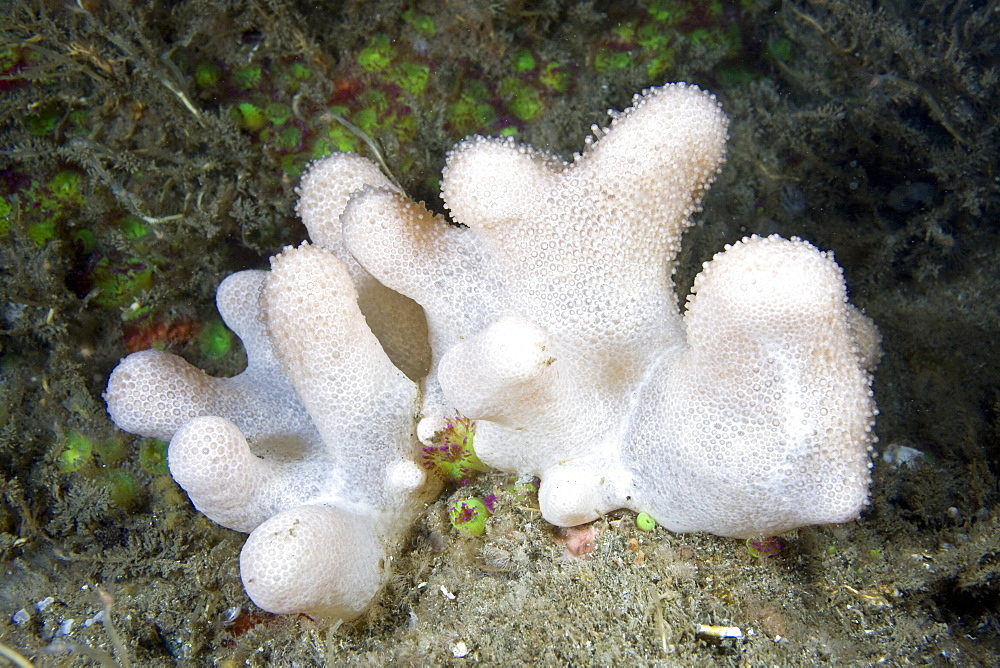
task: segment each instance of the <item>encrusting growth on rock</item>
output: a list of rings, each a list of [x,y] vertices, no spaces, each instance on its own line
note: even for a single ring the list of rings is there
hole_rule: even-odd
[[[867,504],[874,406],[870,373],[880,357],[874,324],[848,303],[843,274],[830,255],[799,239],[749,237],[728,247],[703,267],[682,316],[672,281],[683,231],[724,160],[728,121],[713,96],[687,84],[672,84],[640,94],[570,162],[508,140],[475,137],[460,143],[448,156],[441,192],[458,228],[404,196],[366,159],[341,153],[315,163],[303,179],[299,209],[313,241],[272,258],[272,272],[240,272],[221,284],[219,310],[247,347],[248,369],[232,379],[214,379],[166,352],[147,351],[126,357],[110,378],[106,396],[111,416],[125,431],[170,439],[169,469],[200,510],[223,525],[251,533],[241,556],[241,574],[252,599],[268,611],[348,618],[362,614],[387,578],[386,565],[425,499],[437,489],[419,465],[423,449],[441,447],[457,410],[475,424],[475,454],[488,466],[541,479],[539,502],[545,520],[560,526],[579,525],[620,507],[644,512],[668,529],[744,537],[770,535],[808,524],[849,521]]]

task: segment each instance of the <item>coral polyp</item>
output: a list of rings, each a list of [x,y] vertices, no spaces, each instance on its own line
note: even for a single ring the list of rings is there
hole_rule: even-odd
[[[472,498],[455,503],[449,507],[449,518],[452,525],[458,534],[469,537],[479,537],[485,534],[486,526],[486,521],[491,514],[486,504],[478,498]]]
[[[766,537],[751,537],[746,540],[746,545],[748,550],[753,557],[760,559],[774,556],[780,553],[784,547],[784,542],[778,536],[770,536]]]
[[[421,464],[427,469],[435,473],[447,481],[455,481],[464,486],[476,472],[484,472],[490,469],[479,460],[474,450],[473,445],[476,426],[476,422],[457,413],[455,417],[448,420],[435,442],[422,448]]]

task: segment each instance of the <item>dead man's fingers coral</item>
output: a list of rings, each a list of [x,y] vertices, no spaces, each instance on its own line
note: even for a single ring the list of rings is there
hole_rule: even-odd
[[[223,524],[253,531],[240,558],[245,587],[257,604],[271,611],[346,618],[361,615],[388,576],[386,565],[426,497],[436,489],[417,463],[437,453],[451,479],[485,464],[541,480],[538,496],[543,518],[562,527],[583,523],[620,507],[646,513],[668,529],[745,537],[771,534],[810,524],[849,521],[867,503],[874,406],[870,377],[878,358],[879,331],[848,299],[843,274],[831,256],[798,239],[749,237],[719,254],[699,274],[683,315],[673,285],[681,237],[725,159],[728,122],[715,97],[689,84],[671,84],[645,91],[592,136],[571,162],[507,139],[468,138],[449,153],[442,181],[442,196],[457,226],[410,200],[363,158],[338,154],[315,163],[301,181],[299,211],[314,241],[275,256],[270,273],[246,272],[220,286],[219,311],[246,343],[249,369],[232,379],[213,379],[169,354],[148,352],[127,358],[112,375],[106,396],[112,418],[130,432],[173,438],[170,467],[200,509]],[[475,456],[451,441],[457,409],[467,437],[475,427]]]

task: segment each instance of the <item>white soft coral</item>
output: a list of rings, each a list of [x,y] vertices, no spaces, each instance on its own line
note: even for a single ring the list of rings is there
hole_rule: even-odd
[[[844,521],[856,516],[867,498],[870,433],[874,408],[856,331],[862,328],[865,341],[876,341],[872,324],[847,304],[842,275],[833,260],[801,241],[749,239],[717,257],[699,278],[687,318],[680,317],[672,281],[681,235],[724,159],[727,121],[714,98],[692,86],[676,84],[645,92],[612,121],[571,165],[512,141],[471,138],[450,153],[442,185],[444,201],[461,228],[450,226],[393,190],[370,188],[353,196],[342,218],[347,249],[380,281],[420,303],[427,314],[433,354],[419,435],[427,440],[453,408],[477,420],[476,451],[485,463],[504,470],[539,475],[542,516],[557,525],[576,525],[622,506],[648,512],[669,528],[739,536],[775,533],[806,524]]]
[[[671,282],[683,231],[724,159],[727,122],[714,98],[693,86],[674,84],[644,92],[570,164],[508,140],[468,139],[449,153],[442,194],[460,228],[398,193],[370,161],[340,154],[314,164],[302,182],[299,210],[316,244],[286,250],[272,260],[272,272],[240,272],[221,284],[217,298],[222,316],[245,342],[248,370],[232,379],[212,378],[173,355],[150,350],[127,357],[111,376],[106,396],[111,417],[126,431],[170,440],[170,470],[200,510],[223,525],[251,533],[241,556],[241,573],[250,596],[266,610],[348,618],[361,614],[386,578],[386,563],[432,486],[417,466],[418,438],[429,444],[456,409],[476,421],[475,450],[487,465],[542,478],[539,499],[546,520],[568,527],[621,507],[647,512],[670,529],[736,536],[771,534],[808,524],[848,521],[866,504],[874,413],[869,372],[878,359],[878,334],[872,322],[848,304],[842,273],[831,256],[800,240],[750,237],[719,253],[697,278],[683,318]]]
[[[241,574],[251,599],[271,612],[303,612],[314,616],[352,618],[364,612],[387,575],[387,559],[419,510],[426,477],[414,461],[419,448],[413,434],[417,386],[391,363],[357,307],[357,294],[347,267],[328,250],[306,244],[273,257],[271,272],[240,272],[221,284],[217,299],[222,317],[245,341],[249,368],[234,378],[212,378],[173,355],[151,350],[129,356],[113,372],[105,395],[113,421],[135,434],[171,439],[167,457],[172,474],[200,511],[223,526],[252,533],[241,554]]]

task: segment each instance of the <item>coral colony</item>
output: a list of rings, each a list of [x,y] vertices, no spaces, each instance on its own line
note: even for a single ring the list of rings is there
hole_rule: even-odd
[[[239,562],[249,596],[266,611],[345,619],[361,615],[388,577],[388,564],[424,501],[436,494],[442,477],[459,480],[479,465],[462,444],[475,431],[475,452],[485,466],[540,479],[539,502],[544,519],[558,526],[573,527],[626,507],[674,531],[704,531],[741,538],[771,536],[805,525],[850,521],[867,502],[874,414],[870,374],[879,358],[879,336],[872,322],[848,303],[842,271],[830,255],[799,239],[746,237],[703,266],[682,315],[672,280],[683,231],[724,160],[728,121],[713,96],[682,82],[644,91],[570,162],[509,140],[472,137],[449,152],[441,192],[457,228],[401,194],[369,160],[340,153],[313,164],[302,180],[299,209],[312,241],[272,257],[271,271],[241,271],[221,283],[216,300],[222,317],[245,343],[249,366],[238,377],[217,379],[160,350],[143,351],[125,358],[110,377],[106,398],[112,419],[125,431],[169,440],[169,470],[200,511],[224,526],[250,533]],[[458,522],[487,515],[469,506],[453,510]]]

